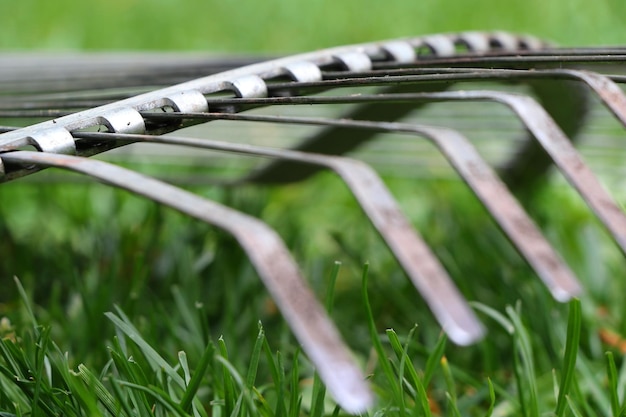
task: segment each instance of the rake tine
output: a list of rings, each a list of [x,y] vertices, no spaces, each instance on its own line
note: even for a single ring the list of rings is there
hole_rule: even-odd
[[[599,97],[604,104],[626,128],[626,96],[620,87],[608,76],[589,71],[581,70],[574,70],[562,69],[549,71],[566,76],[568,75],[587,84]]]
[[[582,288],[572,272],[544,237],[529,216],[489,165],[483,161],[476,150],[466,138],[454,130],[435,127],[415,126],[415,131],[420,130],[422,134],[429,137],[439,147],[456,170],[474,191],[476,195],[551,292],[554,298],[561,302],[565,302],[581,294]]]
[[[485,99],[497,101],[507,105],[515,112],[541,145],[552,158],[556,166],[570,183],[575,188],[611,234],[621,251],[626,255],[626,217],[615,201],[608,193],[577,151],[567,137],[553,121],[547,113],[536,101],[529,97],[499,92],[477,92],[463,92],[462,96],[473,99]]]
[[[105,162],[72,156],[39,152],[17,151],[3,154],[1,158],[5,163],[32,164],[57,167],[74,171],[96,178],[115,187],[121,188],[168,206],[197,219],[221,228],[234,236],[243,248],[298,339],[336,401],[349,413],[362,413],[371,405],[372,397],[363,375],[355,363],[333,323],[313,295],[281,240],[273,230],[258,220],[163,182]]]
[[[344,120],[304,117],[290,117],[238,114],[205,113],[187,114],[168,113],[151,116],[157,119],[198,118],[209,120],[217,119],[318,125],[388,132],[406,133],[423,136],[433,141],[461,176],[477,194],[482,202],[509,238],[523,255],[557,300],[565,301],[580,294],[581,288],[574,275],[542,235],[534,223],[491,168],[482,159],[469,141],[456,131],[437,127],[429,127],[404,123]],[[408,95],[396,95],[404,97]]]
[[[460,345],[468,345],[480,339],[484,333],[484,329],[469,306],[436,258],[403,214],[394,198],[375,171],[365,163],[344,157],[320,155],[294,151],[199,139],[169,136],[131,135],[122,135],[111,133],[83,133],[75,136],[100,140],[105,139],[181,145],[269,157],[316,165],[331,169],[343,179],[372,223],[384,239],[452,341]]]

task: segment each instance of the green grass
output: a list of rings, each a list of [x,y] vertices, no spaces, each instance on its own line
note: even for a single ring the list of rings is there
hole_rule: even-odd
[[[234,238],[155,204],[97,184],[52,184],[20,180],[0,186],[0,415],[86,415],[300,416],[336,416],[344,413],[331,401]],[[488,327],[488,337],[476,346],[461,348],[447,342],[430,313],[349,193],[330,175],[323,174],[304,183],[280,188],[224,190],[210,187],[189,187],[194,191],[266,220],[284,238],[320,299],[327,299],[327,308],[368,376],[378,400],[367,416],[501,416],[505,415],[614,416],[626,414],[626,365],[618,340],[608,341],[602,334],[626,335],[624,259],[582,203],[567,189],[554,183],[537,191],[528,209],[582,281],[587,293],[565,306],[553,300],[464,185],[456,181],[386,178],[387,184]],[[624,42],[623,4],[613,0],[584,4],[580,1],[472,2],[445,1],[345,2],[219,2],[107,1],[82,2],[2,1],[0,49],[161,49],[242,52],[301,51],[339,44],[436,32],[472,29],[505,29],[533,33],[567,45]]]
[[[280,351],[269,341],[263,326],[257,325],[257,335],[243,344],[248,367],[237,365],[225,337],[207,337],[207,324],[203,306],[198,304],[170,313],[169,334],[186,334],[179,341],[176,352],[162,348],[161,339],[150,322],[138,327],[119,307],[105,315],[113,327],[105,333],[107,358],[102,365],[76,364],[52,338],[51,325],[39,323],[30,298],[19,281],[15,283],[21,295],[20,309],[24,320],[15,326],[5,321],[0,344],[0,400],[3,416],[26,415],[209,416],[299,416],[304,411],[313,416],[334,415],[339,411],[325,396],[307,361],[292,344]],[[370,302],[367,266],[363,271],[360,308],[374,351],[361,353],[369,356],[370,381],[378,397],[375,415],[421,416],[442,415],[514,415],[537,416],[552,412],[556,415],[623,415],[624,405],[618,386],[623,382],[624,366],[618,373],[612,352],[607,354],[606,367],[590,364],[589,352],[577,354],[581,330],[585,327],[579,299],[572,301],[566,313],[554,323],[565,353],[557,356],[554,370],[536,366],[535,357],[544,355],[531,326],[525,322],[520,306],[506,308],[506,315],[484,306],[476,306],[504,327],[512,352],[512,375],[503,378],[503,368],[491,375],[477,374],[448,360],[445,336],[437,336],[433,345],[422,343],[419,325],[400,335],[392,329],[380,334]],[[203,351],[190,354],[203,345]],[[335,267],[331,280],[339,270]]]
[[[1,207],[5,239],[0,246],[6,279],[1,298],[2,333],[0,409],[8,415],[251,415],[332,415],[339,412],[325,392],[235,241],[230,237],[159,206],[102,186],[16,182],[2,186],[3,200],[26,209],[34,197],[46,205],[29,209],[28,220],[8,222],[17,216],[10,206]],[[388,179],[389,185],[478,311],[489,330],[488,338],[475,346],[462,349],[446,342],[427,310],[348,193],[341,189],[329,174],[296,186],[264,190],[245,189],[211,194],[270,222],[285,237],[320,298],[327,298],[327,307],[368,374],[378,400],[371,415],[573,415],[600,416],[623,411],[626,368],[618,347],[605,344],[599,336],[602,329],[624,334],[623,303],[616,301],[624,289],[622,262],[604,233],[577,200],[556,185],[539,193],[533,211],[589,289],[582,299],[567,306],[554,302],[463,185],[455,181],[429,181],[417,186],[411,181]],[[595,261],[578,257],[598,245],[605,269],[587,273]],[[410,210],[415,196],[429,196],[431,209]],[[277,218],[277,200],[294,216]],[[593,287],[610,280],[613,292]],[[10,281],[9,272],[21,278],[17,284]],[[331,259],[342,261],[340,269]]]
[[[97,0],[86,2],[71,0],[48,1],[42,0],[23,0],[18,2],[5,1],[0,4],[0,15],[4,16],[0,49],[156,49],[195,50],[229,52],[296,52],[343,44],[430,33],[465,30],[506,30],[535,34],[565,45],[623,43],[625,5],[619,0],[600,0],[590,4],[581,0],[556,0],[548,2],[540,0],[511,1],[481,0],[469,2],[454,0],[396,0],[384,2],[353,0],[332,1],[316,0],[302,2],[283,0],[243,0],[239,1],[189,0],[182,2],[155,0]]]

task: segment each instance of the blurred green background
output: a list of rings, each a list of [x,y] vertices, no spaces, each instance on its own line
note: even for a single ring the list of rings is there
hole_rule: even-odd
[[[326,47],[334,45],[438,32],[466,30],[504,30],[534,34],[564,45],[624,44],[626,24],[626,2],[619,0],[584,1],[580,0],[484,0],[472,1],[450,0],[401,0],[379,1],[345,0],[313,0],[305,1],[271,0],[209,1],[197,0],[99,0],[93,1],[71,0],[2,0],[0,4],[1,28],[0,49],[101,50],[201,50],[227,52],[292,52]]]

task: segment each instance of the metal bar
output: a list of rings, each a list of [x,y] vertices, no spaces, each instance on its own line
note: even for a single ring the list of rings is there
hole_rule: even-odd
[[[589,73],[607,80],[615,78],[616,82],[623,82],[623,77],[600,74],[582,70],[566,69],[536,69],[468,68],[417,68],[405,66],[399,69],[383,70],[375,70],[356,72],[324,72],[324,80],[296,83],[290,82],[273,83],[268,86],[271,91],[287,91],[293,89],[301,91],[316,91],[342,87],[402,85],[459,82],[490,82],[502,80],[554,79],[563,78],[575,79],[591,85]]]
[[[163,182],[105,162],[72,156],[37,152],[18,151],[2,154],[0,158],[4,163],[33,164],[56,167],[81,173],[168,206],[197,219],[220,228],[233,235],[246,253],[301,344],[333,396],[346,411],[353,413],[364,412],[371,404],[372,398],[364,377],[341,338],[336,328],[309,288],[279,236],[261,221]]]

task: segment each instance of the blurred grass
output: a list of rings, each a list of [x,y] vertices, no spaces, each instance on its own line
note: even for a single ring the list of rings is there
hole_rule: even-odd
[[[529,33],[566,45],[616,44],[624,42],[626,4],[619,0],[599,0],[592,3],[581,0],[556,0],[548,2],[540,0],[511,1],[483,0],[468,2],[456,0],[394,0],[385,2],[352,0],[314,0],[302,2],[283,0],[243,0],[237,1],[193,0],[175,1],[153,0],[95,0],[91,1],[63,0],[52,2],[41,0],[1,1],[0,14],[3,18],[0,40],[0,49],[145,50],[199,50],[217,52],[297,52],[344,44],[431,33],[465,30],[504,30]]]
[[[238,245],[229,236],[158,205],[98,184],[61,184],[18,181],[0,186],[0,310],[4,368],[19,366],[0,378],[0,405],[11,416],[37,409],[27,372],[15,381],[10,376],[29,369],[41,376],[50,365],[53,383],[38,381],[41,409],[55,408],[67,393],[66,413],[94,415],[114,398],[126,414],[148,415],[157,401],[160,415],[181,413],[167,398],[183,399],[181,409],[204,415],[198,401],[214,415],[290,415],[305,413],[330,416],[335,410],[313,392],[313,373]],[[268,221],[282,235],[320,297],[334,290],[333,318],[369,372],[379,401],[372,415],[535,415],[564,409],[562,397],[556,394],[562,375],[572,376],[567,412],[591,416],[623,409],[626,366],[621,348],[626,331],[624,259],[578,198],[567,189],[551,183],[535,193],[530,211],[588,289],[581,300],[580,347],[576,364],[562,359],[568,339],[568,308],[552,299],[465,186],[457,181],[385,179],[401,204],[468,298],[474,300],[490,331],[488,339],[469,349],[446,344],[426,307],[345,188],[331,176],[324,173],[307,182],[280,188],[221,190],[206,186],[188,188]],[[536,34],[566,45],[623,43],[625,5],[615,0],[586,3],[579,1],[424,1],[358,2],[354,0],[294,2],[280,1],[56,1],[1,2],[0,50],[196,50],[226,52],[297,52],[341,44],[419,34],[472,29],[502,29]],[[210,369],[191,402],[180,387],[172,389],[164,372],[176,380],[203,367]],[[142,349],[126,340],[131,324],[146,342]],[[168,366],[157,370],[145,346],[151,346]],[[368,319],[360,289],[368,290],[372,319]],[[330,287],[335,259],[343,263],[334,286]],[[362,264],[370,264],[366,287],[361,287]],[[372,345],[390,363],[373,362]],[[21,296],[11,277],[18,276],[27,294]]]

